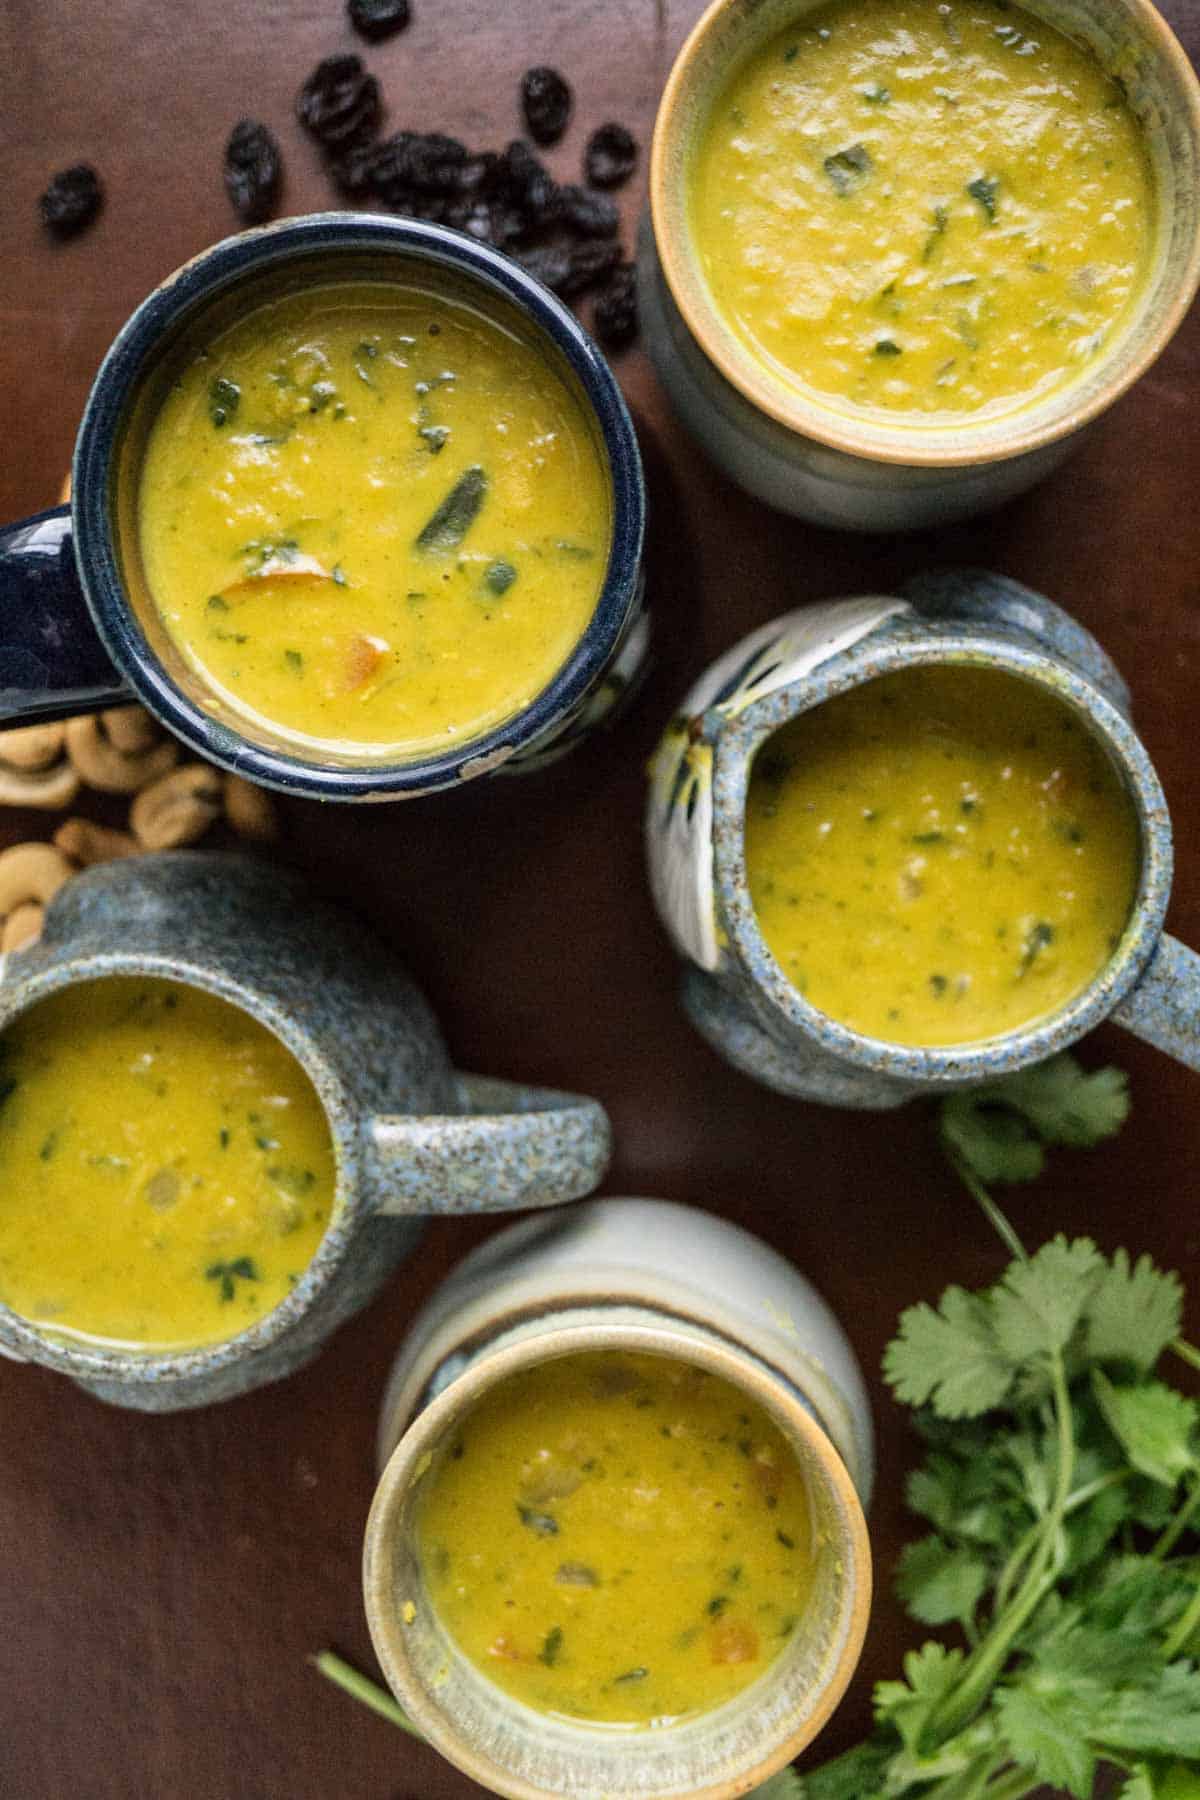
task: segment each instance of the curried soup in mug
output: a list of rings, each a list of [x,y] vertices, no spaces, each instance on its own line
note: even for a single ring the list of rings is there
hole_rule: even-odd
[[[157,1352],[207,1345],[231,1337],[266,1316],[289,1293],[316,1252],[330,1216],[335,1184],[333,1149],[323,1109],[304,1071],[279,1041],[246,1013],[207,993],[165,980],[114,978],[69,987],[34,1005],[0,1036],[0,1301],[39,1328],[86,1343]]]
[[[666,1724],[727,1701],[764,1672],[795,1629],[812,1591],[814,1528],[806,1485],[797,1460],[776,1425],[737,1388],[694,1366],[660,1356],[588,1351],[549,1361],[500,1382],[463,1421],[427,1481],[418,1517],[418,1552],[428,1596],[451,1638],[488,1678],[536,1711],[628,1727]]]
[[[529,335],[455,292],[395,284],[341,284],[292,295],[252,311],[195,354],[166,396],[149,435],[138,491],[140,548],[149,589],[180,652],[231,710],[296,740],[296,748],[392,760],[449,750],[498,726],[528,705],[557,674],[588,625],[605,577],[612,525],[607,464],[581,398]]]
[[[1139,838],[1133,808],[1107,756],[1074,712],[1043,689],[997,670],[946,664],[908,669],[867,682],[802,714],[766,741],[753,764],[745,814],[745,855],[749,890],[763,936],[788,980],[818,1009],[858,1032],[905,1045],[958,1045],[1017,1030],[1061,1007],[1088,986],[1110,960],[1129,918],[1139,870]]]
[[[690,177],[692,236],[713,297],[731,327],[773,374],[856,408],[924,415],[1001,413],[1047,395],[1090,366],[1121,334],[1144,286],[1154,249],[1157,201],[1145,142],[1124,94],[1087,50],[1015,6],[991,0],[838,0],[798,20],[738,67],[716,101],[695,153]]]

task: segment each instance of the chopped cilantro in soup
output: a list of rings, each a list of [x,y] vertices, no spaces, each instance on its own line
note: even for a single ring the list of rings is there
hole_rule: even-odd
[[[916,667],[867,682],[797,717],[768,740],[753,764],[745,818],[745,854],[750,893],[764,938],[787,978],[816,1008],[860,1032],[897,1043],[931,1046],[957,1044],[1016,1030],[1064,1005],[1101,973],[1119,942],[1133,902],[1139,863],[1138,833],[1132,807],[1109,760],[1078,715],[1046,690],[995,670],[959,665]]]
[[[571,381],[507,315],[490,316],[458,294],[394,285],[324,286],[259,307],[193,356],[167,394],[150,432],[140,484],[140,544],[148,583],[170,635],[227,709],[296,739],[296,747],[381,759],[429,754],[481,735],[518,713],[552,681],[587,626],[605,577],[611,533],[607,469],[595,427]]]
[[[213,996],[169,981],[117,978],[71,986],[36,1004],[0,1036],[0,1301],[43,1329],[88,1342],[159,1351],[204,1345],[233,1336],[267,1315],[304,1275],[328,1223],[335,1185],[333,1149],[323,1109],[303,1070],[278,1040],[245,1013]]]
[[[777,1657],[805,1611],[813,1580],[814,1533],[806,1482],[795,1456],[775,1424],[738,1389],[690,1364],[655,1356],[590,1351],[552,1360],[500,1382],[466,1417],[428,1476],[418,1521],[418,1548],[426,1591],[442,1622],[463,1653],[494,1682],[538,1711],[632,1727],[663,1723],[716,1706],[745,1688]]]
[[[1009,410],[1053,390],[1092,365],[1119,337],[1142,290],[1154,248],[1156,203],[1150,164],[1138,123],[1119,89],[1087,50],[1015,6],[957,0],[839,0],[797,20],[740,67],[717,98],[693,160],[690,191],[693,239],[714,299],[734,330],[776,375],[857,407],[893,412],[962,414]]]

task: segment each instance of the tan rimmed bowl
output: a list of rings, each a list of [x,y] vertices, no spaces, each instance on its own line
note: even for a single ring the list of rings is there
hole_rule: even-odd
[[[366,1610],[377,1655],[393,1692],[423,1734],[442,1754],[485,1788],[515,1800],[728,1800],[751,1792],[809,1744],[829,1718],[857,1665],[867,1624],[871,1584],[870,1552],[862,1508],[846,1467],[813,1413],[790,1387],[741,1346],[703,1338],[684,1322],[597,1324],[579,1312],[548,1331],[537,1331],[478,1359],[409,1423],[385,1467],[370,1515],[363,1558]],[[535,1713],[489,1682],[452,1644],[427,1597],[415,1545],[415,1527],[424,1481],[451,1444],[466,1413],[499,1381],[549,1357],[606,1349],[658,1354],[697,1365],[739,1387],[769,1414],[791,1444],[809,1483],[818,1549],[814,1593],[805,1617],[776,1659],[744,1693],[718,1708],[664,1729],[625,1731]]]
[[[1023,8],[1084,46],[1123,88],[1143,130],[1154,177],[1158,216],[1152,263],[1140,301],[1105,355],[1059,390],[1028,406],[980,420],[895,420],[843,406],[777,378],[738,336],[718,308],[693,248],[688,204],[689,172],[695,147],[717,97],[736,70],[772,37],[816,9],[820,0],[715,0],[682,47],[660,104],[651,157],[649,227],[643,231],[640,253],[646,341],[661,376],[685,422],[732,478],[770,504],[822,524],[870,529],[898,529],[942,523],[1000,502],[1030,486],[1068,453],[1075,435],[1126,391],[1160,354],[1178,327],[1200,283],[1200,84],[1180,44],[1149,0],[1025,0]]]

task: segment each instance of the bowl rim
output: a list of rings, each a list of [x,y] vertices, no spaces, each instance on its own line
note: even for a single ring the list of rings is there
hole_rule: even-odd
[[[902,1081],[944,1085],[985,1082],[1056,1055],[1107,1018],[1142,978],[1160,941],[1170,896],[1173,870],[1172,833],[1165,795],[1149,755],[1128,718],[1085,674],[996,632],[978,633],[960,627],[936,634],[895,636],[872,643],[869,671],[844,651],[807,677],[752,703],[723,727],[715,749],[713,779],[715,894],[730,952],[751,987],[756,1005],[775,1022],[850,1065]],[[1090,982],[1062,1006],[1014,1031],[944,1046],[911,1046],[856,1031],[814,1006],[792,984],[765,942],[749,892],[744,841],[745,806],[754,757],[771,736],[794,718],[856,687],[908,668],[949,664],[988,668],[1007,678],[1028,681],[1075,712],[1109,755],[1131,805],[1140,840],[1137,881],[1126,925],[1116,949]]]
[[[608,1349],[642,1352],[696,1364],[747,1391],[792,1442],[800,1441],[826,1482],[842,1532],[837,1549],[847,1568],[841,1642],[817,1701],[801,1722],[737,1774],[681,1790],[669,1800],[731,1800],[754,1789],[797,1757],[825,1726],[844,1694],[857,1667],[866,1635],[872,1596],[872,1554],[863,1506],[842,1456],[795,1389],[752,1350],[732,1341],[690,1335],[666,1319],[658,1325],[571,1321],[493,1349],[470,1364],[406,1423],[379,1477],[368,1518],[363,1551],[363,1595],[372,1641],[387,1683],[430,1744],[473,1779],[509,1800],[562,1800],[564,1789],[544,1787],[508,1771],[486,1751],[462,1738],[412,1670],[402,1626],[391,1603],[392,1546],[402,1519],[408,1490],[446,1426],[508,1375],[551,1359],[582,1351]],[[500,1704],[522,1705],[497,1687]]]
[[[627,406],[612,370],[582,325],[562,302],[511,258],[471,237],[438,224],[379,215],[332,211],[285,220],[226,238],[185,264],[144,298],[110,346],[88,396],[73,458],[71,514],[78,575],[102,643],[140,701],[197,753],[274,790],[348,800],[416,795],[490,772],[578,710],[610,661],[636,608],[645,532],[645,492],[639,448]],[[160,662],[126,596],[117,544],[115,506],[123,432],[142,381],[153,372],[161,344],[190,315],[240,285],[294,262],[327,255],[333,281],[339,257],[373,252],[434,271],[447,270],[510,303],[561,357],[578,382],[607,460],[612,517],[608,563],[591,616],[564,663],[535,697],[508,720],[441,753],[390,761],[359,758],[327,767],[313,756],[260,744],[192,699]]]
[[[819,393],[777,380],[724,319],[691,252],[686,204],[673,205],[672,165],[677,155],[677,137],[696,86],[696,67],[712,41],[728,28],[730,14],[754,14],[758,0],[712,0],[687,36],[670,71],[658,109],[651,146],[649,178],[649,211],[655,246],[666,287],[686,329],[705,358],[754,409],[793,434],[862,461],[931,470],[969,469],[1037,452],[1075,433],[1102,413],[1146,372],[1174,336],[1200,286],[1200,212],[1172,300],[1138,350],[1097,386],[1087,402],[1037,421],[1078,384],[1069,382],[1038,401],[986,420],[951,420],[939,430],[955,443],[932,443],[933,427],[899,417],[894,421],[821,403]],[[1200,78],[1170,25],[1150,0],[1108,0],[1166,63],[1183,98],[1182,119],[1200,165]],[[1126,339],[1135,331],[1139,315],[1135,309],[1124,326]],[[822,1],[795,0],[798,16]],[[1042,0],[1020,0],[1036,18]],[[986,435],[991,440],[972,446],[969,439]]]

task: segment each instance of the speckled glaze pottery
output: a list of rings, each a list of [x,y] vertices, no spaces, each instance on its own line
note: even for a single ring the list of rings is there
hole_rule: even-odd
[[[429,1005],[391,954],[350,919],[310,900],[300,882],[277,867],[224,853],[174,852],[96,866],[77,877],[51,902],[40,942],[0,959],[0,1029],[43,997],[70,985],[115,976],[158,976],[201,988],[241,1007],[278,1037],[307,1072],[325,1110],[335,1150],[337,1184],[331,1221],[316,1254],[293,1292],[255,1326],[218,1345],[168,1355],[93,1349],[34,1327],[0,1304],[0,1353],[61,1371],[104,1400],[148,1411],[168,1411],[230,1398],[289,1374],[313,1357],[331,1331],[367,1302],[416,1244],[425,1215],[549,1206],[587,1194],[604,1174],[611,1145],[607,1116],[594,1100],[454,1072]]]
[[[391,1373],[382,1411],[379,1446],[382,1473],[367,1529],[364,1562],[366,1608],[377,1655],[396,1696],[434,1746],[475,1780],[512,1800],[726,1800],[750,1792],[812,1741],[832,1713],[859,1659],[870,1605],[870,1552],[863,1512],[872,1482],[873,1432],[860,1372],[843,1330],[815,1290],[783,1258],[740,1228],[688,1207],[648,1199],[604,1199],[506,1229],[462,1263],[415,1322]],[[630,1733],[537,1714],[492,1685],[455,1649],[426,1600],[414,1544],[414,1515],[430,1460],[478,1398],[507,1375],[552,1357],[603,1348],[662,1353],[700,1366],[745,1389],[785,1433],[807,1474],[824,1549],[812,1605],[781,1655],[747,1691],[718,1709],[668,1728]]]
[[[1200,960],[1163,931],[1172,875],[1172,836],[1165,798],[1152,765],[1130,722],[1130,696],[1117,670],[1092,636],[1058,606],[1011,580],[981,571],[946,571],[915,578],[895,597],[873,596],[818,604],[787,614],[750,635],[705,671],[666,732],[652,764],[646,828],[650,880],[659,914],[684,959],[683,1003],[694,1024],[726,1061],[778,1091],[845,1107],[886,1108],[931,1091],[978,1084],[1049,1057],[1110,1017],[1189,1065],[1200,1069]],[[1130,918],[1113,958],[1093,983],[1063,1008],[1020,1031],[972,1044],[936,1049],[900,1047],[858,1033],[820,1013],[790,984],[763,940],[747,887],[743,827],[748,778],[758,747],[788,720],[849,688],[904,667],[948,661],[1002,669],[1047,688],[1076,712],[1108,753],[1131,798],[1141,833],[1141,873]]]
[[[1200,85],[1176,38],[1148,0],[1021,0],[1026,9],[1086,46],[1125,91],[1145,133],[1160,200],[1156,258],[1136,316],[1104,357],[1082,377],[1038,403],[974,424],[938,418],[925,423],[858,413],[773,375],[732,330],[715,304],[692,245],[687,212],[687,173],[692,150],[716,94],[739,63],[822,0],[714,0],[688,38],[671,73],[660,105],[651,158],[650,211],[638,249],[643,339],[681,418],[730,478],[772,506],[827,526],[889,531],[940,524],[994,506],[1030,486],[1068,455],[1078,433],[1136,380],[1163,349],[1186,312],[1200,278]]]
[[[72,502],[0,531],[0,725],[64,717],[137,698],[194,751],[265,786],[338,800],[387,800],[448,788],[479,775],[528,769],[558,756],[609,715],[637,678],[645,659],[650,625],[643,604],[644,483],[636,437],[619,389],[603,356],[568,309],[512,260],[470,237],[438,225],[362,214],[328,213],[293,219],[228,239],[182,267],[141,304],[110,348],[90,393],[74,455]],[[346,755],[301,756],[286,736],[234,714],[185,661],[165,631],[147,586],[137,546],[136,491],[142,450],[160,398],[184,348],[266,300],[313,285],[340,281],[455,279],[482,306],[514,312],[580,394],[609,467],[614,531],[606,575],[593,615],[566,663],[533,702],[505,724],[440,755],[389,763]]]

